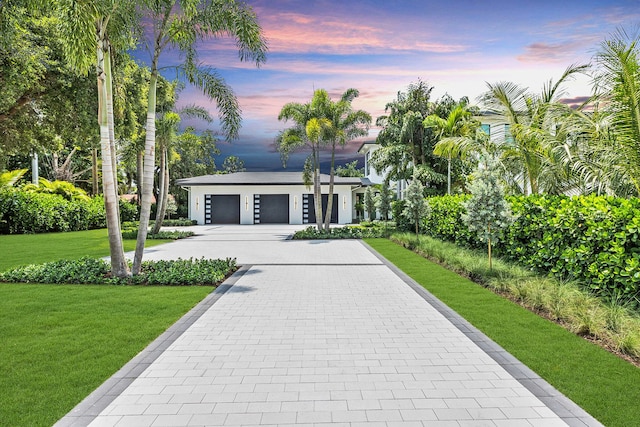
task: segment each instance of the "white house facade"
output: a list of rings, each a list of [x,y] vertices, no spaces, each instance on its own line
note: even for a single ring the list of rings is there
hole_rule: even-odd
[[[315,214],[313,188],[308,188],[303,184],[301,172],[240,172],[228,174],[209,175],[177,180],[177,184],[186,189],[189,194],[189,218],[203,224],[315,224]],[[355,193],[363,184],[362,178],[353,178],[335,177],[332,216],[332,223],[341,224],[352,223],[355,216]],[[329,188],[329,176],[322,174],[321,178],[324,210],[326,211]]]

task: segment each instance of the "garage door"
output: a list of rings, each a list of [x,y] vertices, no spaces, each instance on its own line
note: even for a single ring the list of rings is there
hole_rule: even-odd
[[[307,224],[315,224],[316,222],[314,199],[315,201],[314,194],[303,194],[303,223]],[[331,218],[331,223],[338,223],[338,195],[334,193],[333,200]],[[323,221],[327,211],[328,199],[328,194],[322,194],[322,203]]]
[[[254,197],[254,224],[289,224],[289,194],[264,194],[260,195],[256,194]]]
[[[205,195],[205,224],[240,224],[240,195]]]

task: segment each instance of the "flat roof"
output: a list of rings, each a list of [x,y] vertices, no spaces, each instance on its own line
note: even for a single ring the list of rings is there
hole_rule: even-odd
[[[206,175],[175,180],[179,186],[213,185],[304,185],[302,177],[302,172],[235,172],[237,173]],[[335,185],[363,185],[362,179],[357,177],[343,177],[335,176],[334,181]],[[321,174],[321,184],[329,184],[330,176],[327,174]]]

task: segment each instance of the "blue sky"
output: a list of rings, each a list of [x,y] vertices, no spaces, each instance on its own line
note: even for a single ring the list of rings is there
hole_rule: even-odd
[[[349,87],[357,88],[361,95],[353,103],[354,108],[367,110],[375,118],[384,113],[384,106],[411,83],[420,79],[434,86],[433,100],[447,93],[457,99],[466,95],[473,101],[485,90],[487,82],[510,81],[526,86],[533,92],[539,92],[546,81],[558,78],[569,64],[588,62],[602,40],[621,26],[633,30],[640,22],[640,1],[576,1],[572,0],[540,1],[402,1],[346,0],[340,1],[255,0],[247,2],[256,12],[269,44],[268,61],[258,70],[252,63],[239,63],[232,41],[218,39],[202,44],[199,49],[200,59],[217,70],[234,89],[243,110],[243,127],[238,140],[219,144],[223,156],[234,154],[243,159],[248,170],[282,170],[280,159],[273,145],[274,137],[288,125],[277,120],[278,111],[286,102],[308,102],[314,89],[323,88],[336,98]],[[181,95],[181,103],[206,105],[216,117],[216,106],[188,87]],[[589,95],[590,78],[582,77],[567,86],[567,98]],[[354,142],[339,153],[339,162],[351,159],[360,142]],[[287,170],[299,170],[306,154],[292,156]],[[374,139],[378,129],[372,126],[369,139]],[[164,66],[172,60],[168,54]]]

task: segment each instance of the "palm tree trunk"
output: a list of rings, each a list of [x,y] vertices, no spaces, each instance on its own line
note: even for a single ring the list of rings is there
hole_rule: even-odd
[[[92,148],[92,195],[96,195],[99,194],[98,173],[98,148]]]
[[[448,159],[448,181],[447,194],[450,195],[451,195],[451,154],[449,154]]]
[[[99,104],[98,119],[100,127],[102,163],[102,177],[108,235],[109,239],[111,264],[111,274],[115,277],[125,277],[129,275],[128,265],[125,258],[124,253],[118,212],[119,208],[114,176],[109,125],[107,100],[108,94],[106,81],[111,77],[105,74],[106,68],[104,67],[105,59],[102,43],[107,43],[99,39],[97,51],[98,67],[98,90]]]
[[[115,143],[115,127],[113,109],[113,84],[112,77],[111,54],[111,50],[109,45],[109,49],[105,52],[104,61],[104,65],[106,77],[105,81],[106,89],[107,116],[109,132],[110,147],[114,186],[116,193],[116,197],[118,197],[119,191],[117,168],[117,153]],[[118,202],[117,216],[120,223],[120,218],[119,203]]]
[[[319,159],[319,155],[318,148],[313,148],[313,152],[312,154],[313,158],[314,176],[314,205],[316,220],[316,224],[318,231],[322,231],[322,217],[322,193],[320,172]]]
[[[329,193],[328,195],[327,210],[325,214],[324,224],[324,228],[326,231],[330,231],[330,226],[332,214],[333,204],[334,181],[335,173],[334,169],[335,161],[335,152],[336,144],[333,140],[332,147],[331,159],[330,172]]]
[[[140,206],[142,201],[143,181],[143,173],[144,175],[143,167],[143,163],[144,151],[139,151],[137,154],[136,168],[137,180],[137,205]]]
[[[156,202],[157,209],[155,223],[151,234],[157,234],[160,230],[166,211],[168,200],[169,179],[168,158],[167,148],[166,146],[162,148],[160,163],[160,181],[159,185],[160,191],[159,190],[160,197]]]
[[[133,265],[133,274],[139,274],[141,270],[142,259],[148,230],[150,216],[153,186],[155,163],[155,122],[157,75],[157,58],[154,58],[154,66],[152,66],[152,72],[149,85],[148,98],[148,106],[146,128],[143,173],[143,187],[141,204],[140,219]]]

